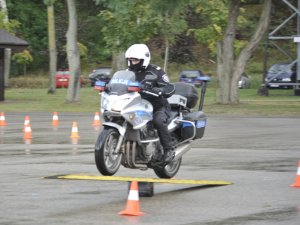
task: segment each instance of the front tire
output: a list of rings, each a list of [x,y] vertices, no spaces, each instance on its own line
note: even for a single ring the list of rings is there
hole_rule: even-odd
[[[120,153],[115,152],[117,145],[119,137],[120,136],[117,130],[113,128],[104,128],[102,132],[99,134],[95,147],[95,160],[98,171],[103,175],[113,176],[118,170],[121,164],[122,156],[122,154]]]
[[[163,167],[157,167],[153,168],[154,171],[156,175],[160,178],[170,178],[174,177],[177,173],[180,167],[182,159],[182,157],[177,160],[171,162],[165,166]]]

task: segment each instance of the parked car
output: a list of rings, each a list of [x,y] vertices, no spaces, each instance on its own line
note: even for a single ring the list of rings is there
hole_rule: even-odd
[[[185,71],[181,71],[179,77],[179,82],[188,83],[192,84],[196,87],[201,87],[202,85],[202,81],[198,78],[200,77],[207,76],[200,70],[183,70]]]
[[[271,88],[293,88],[293,86],[288,84],[291,83],[295,83],[296,81],[296,64],[288,63],[278,63],[272,65],[267,72],[265,79],[266,85],[266,87]],[[285,83],[288,85],[283,84],[281,83]]]
[[[58,70],[55,77],[56,81],[55,80],[56,84],[56,88],[68,88],[70,76],[70,74],[69,70]],[[80,79],[80,85],[82,86],[84,83],[82,76]]]
[[[238,86],[241,90],[242,89],[250,88],[251,84],[251,80],[250,79],[246,73],[243,73],[241,76],[240,80],[238,82]]]
[[[93,70],[91,74],[88,75],[88,77],[91,83],[91,86],[95,86],[95,82],[98,81],[102,81],[108,83],[110,80],[112,76],[112,68],[106,67],[102,67],[104,68],[98,68]]]

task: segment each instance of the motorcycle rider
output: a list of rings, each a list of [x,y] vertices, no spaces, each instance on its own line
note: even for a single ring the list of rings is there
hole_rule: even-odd
[[[140,82],[145,79],[145,75],[153,74],[157,75],[157,80],[152,83],[152,88],[151,92],[155,93],[160,95],[158,97],[144,93],[141,93],[142,98],[148,100],[153,106],[153,123],[158,132],[160,142],[163,147],[164,153],[164,163],[166,164],[170,163],[173,159],[175,155],[174,150],[172,143],[171,136],[168,130],[168,120],[170,116],[171,108],[167,100],[167,98],[171,96],[175,92],[175,88],[173,84],[169,83],[169,79],[166,73],[159,67],[150,63],[151,58],[149,48],[144,44],[134,44],[128,48],[125,54],[125,57],[128,62],[128,69],[136,73],[136,81]]]

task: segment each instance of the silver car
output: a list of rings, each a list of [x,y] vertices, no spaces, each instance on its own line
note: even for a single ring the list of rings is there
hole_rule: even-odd
[[[238,82],[238,86],[241,90],[242,89],[250,88],[251,84],[251,80],[250,79],[247,75],[248,74],[243,73],[241,76],[240,80]]]

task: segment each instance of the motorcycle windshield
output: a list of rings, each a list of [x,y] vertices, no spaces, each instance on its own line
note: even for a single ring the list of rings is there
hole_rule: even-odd
[[[122,71],[117,71],[113,76],[108,85],[110,94],[121,95],[128,93],[128,83],[131,81],[135,81],[135,73],[131,71],[128,71],[124,70]]]

